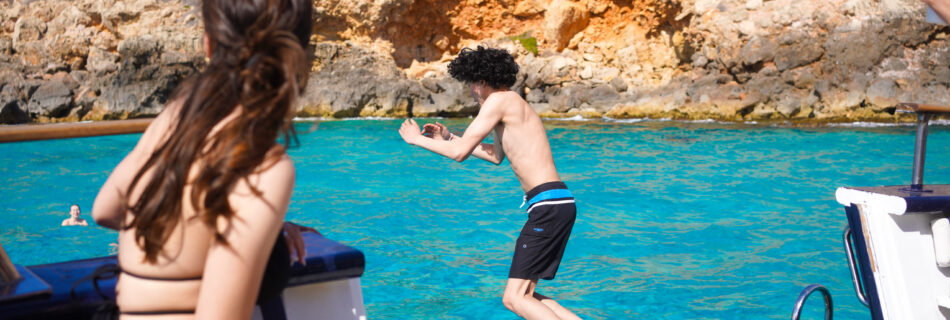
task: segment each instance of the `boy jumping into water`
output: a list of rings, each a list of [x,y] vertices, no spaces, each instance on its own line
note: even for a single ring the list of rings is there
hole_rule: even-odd
[[[550,280],[554,278],[575,220],[576,210],[573,197],[559,177],[541,119],[520,95],[509,89],[515,83],[518,66],[507,51],[480,47],[476,49],[463,49],[457,57],[447,68],[452,77],[469,85],[472,94],[481,106],[479,112],[461,137],[454,135],[442,123],[426,124],[422,131],[413,119],[407,119],[398,130],[401,136],[409,145],[415,145],[460,162],[472,155],[497,165],[507,158],[524,191],[528,218],[518,238],[503,299],[505,307],[526,319],[581,319],[550,298],[535,292],[538,279]],[[489,144],[481,142],[494,131],[494,142]]]

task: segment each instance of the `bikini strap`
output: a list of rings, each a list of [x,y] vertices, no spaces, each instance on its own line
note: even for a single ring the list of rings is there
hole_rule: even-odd
[[[125,269],[120,268],[120,272],[131,276],[136,278],[148,280],[159,281],[193,281],[202,279],[201,275],[193,277],[183,278],[164,278],[148,276],[133,273]]]
[[[93,286],[97,294],[104,300],[111,300],[111,298],[102,292],[98,283],[99,280],[115,278],[121,270],[117,264],[107,264],[98,267],[90,274],[74,282],[70,290],[70,297],[73,299],[77,299],[75,291],[79,284],[91,280]]]
[[[190,314],[194,314],[196,310],[170,310],[166,311],[121,311],[118,313],[125,315],[173,315]]]

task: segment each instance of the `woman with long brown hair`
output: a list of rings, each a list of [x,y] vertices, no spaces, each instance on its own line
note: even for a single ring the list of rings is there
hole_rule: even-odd
[[[294,165],[277,139],[292,140],[294,105],[306,82],[310,64],[307,48],[312,27],[312,0],[203,0],[201,9],[205,31],[204,46],[210,61],[205,69],[181,85],[164,110],[147,129],[136,146],[118,165],[100,190],[93,208],[93,216],[98,224],[119,230],[118,262],[122,271],[116,286],[117,304],[123,318],[188,318],[245,319],[250,317],[267,261],[287,210],[295,179]]]

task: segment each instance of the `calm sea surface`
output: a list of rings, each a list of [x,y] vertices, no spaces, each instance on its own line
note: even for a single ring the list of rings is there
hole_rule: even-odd
[[[784,128],[727,124],[648,121],[633,123],[589,122],[548,122],[547,127],[557,167],[577,199],[578,219],[556,280],[540,283],[539,290],[587,319],[786,319],[800,290],[810,283],[824,284],[833,292],[837,319],[866,319],[869,314],[854,296],[840,234],[847,223],[842,208],[833,200],[836,187],[903,184],[910,181],[913,127]],[[297,123],[300,146],[289,151],[297,166],[297,183],[288,219],[315,227],[331,238],[364,251],[367,265],[362,281],[366,309],[371,319],[516,319],[500,303],[515,239],[526,217],[520,208],[522,193],[509,168],[474,159],[457,163],[403,143],[396,132],[399,120],[353,120]],[[137,134],[51,141],[0,144],[0,241],[17,264],[31,265],[108,255],[117,233],[98,227],[60,227],[71,203],[78,203],[87,219],[97,191],[115,165],[135,145]],[[950,184],[950,131],[945,127],[931,128],[925,182]],[[821,298],[813,297],[806,306],[807,318],[821,319]],[[469,120],[445,120],[452,129],[462,130]]]

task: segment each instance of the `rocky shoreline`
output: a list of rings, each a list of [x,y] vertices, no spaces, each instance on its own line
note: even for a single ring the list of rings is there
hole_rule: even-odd
[[[421,116],[466,117],[479,110],[464,86],[447,76],[446,65],[460,48],[481,45],[508,49],[522,68],[515,86],[543,117],[705,119],[740,122],[787,122],[813,124],[862,121],[881,122],[911,121],[912,117],[894,113],[894,104],[902,101],[950,105],[950,28],[923,22],[923,5],[914,0],[859,1],[855,0],[694,0],[672,1],[650,0],[615,1],[597,0],[346,0],[338,1],[316,0],[315,60],[306,94],[302,97],[298,116],[328,118]],[[201,27],[195,0],[34,0],[0,1],[0,124],[118,119],[153,116],[159,112],[179,82],[202,68]]]

